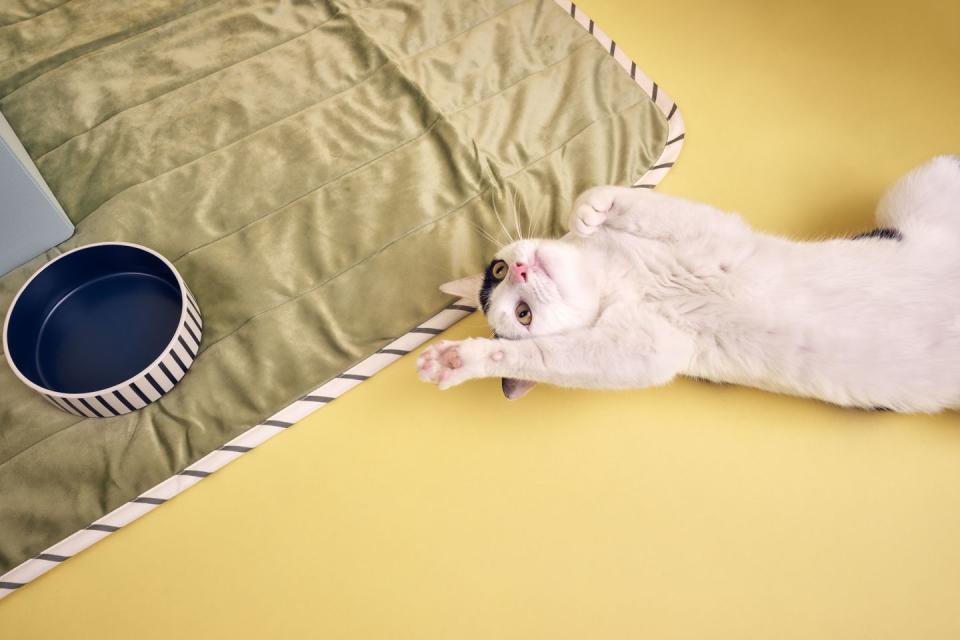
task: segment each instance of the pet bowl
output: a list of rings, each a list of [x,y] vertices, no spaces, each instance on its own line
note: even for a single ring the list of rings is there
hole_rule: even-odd
[[[146,247],[124,243],[101,243],[83,246],[55,258],[35,273],[18,292],[6,316],[3,333],[4,354],[12,370],[24,383],[60,409],[82,417],[112,417],[142,408],[171,390],[184,375],[198,353],[201,338],[202,320],[198,305],[179,274],[168,260]]]

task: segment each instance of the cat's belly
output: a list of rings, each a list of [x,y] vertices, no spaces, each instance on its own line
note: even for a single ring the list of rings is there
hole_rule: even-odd
[[[892,320],[848,326],[840,330],[803,328],[759,329],[741,334],[721,333],[700,340],[699,349],[684,374],[713,381],[738,384],[793,395],[816,398],[840,405],[864,408],[887,407],[900,411],[933,412],[948,408],[960,408],[960,318],[959,314],[953,325],[912,326]]]
[[[826,400],[835,404],[868,408],[881,406],[903,411],[931,412],[946,408],[960,408],[960,258],[891,241],[835,242],[785,246],[761,256],[750,273],[743,275],[748,293],[731,300],[719,317],[702,318],[698,354],[691,366],[690,375]]]

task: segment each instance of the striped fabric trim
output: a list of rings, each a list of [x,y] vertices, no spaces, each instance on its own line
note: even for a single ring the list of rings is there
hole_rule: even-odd
[[[659,158],[632,186],[636,188],[653,188],[663,179],[679,156],[685,137],[685,125],[676,104],[664,90],[646,75],[628,55],[580,8],[574,3],[567,0],[554,0],[558,5],[592,35],[651,99],[665,118],[668,126],[667,141]]]
[[[26,561],[0,577],[0,599],[54,567],[174,497],[237,458],[249,452],[267,440],[281,433],[298,421],[326,405],[476,310],[461,299],[427,321],[260,423],[149,490],[62,541],[50,547],[34,558]]]
[[[0,577],[0,599],[76,554],[159,506],[234,460],[284,431],[295,423],[323,407],[476,310],[464,300],[459,300],[428,320],[291,404],[151,489]],[[679,156],[685,136],[684,124],[676,105],[663,89],[650,80],[612,39],[571,1],[555,0],[558,5],[597,39],[617,62],[651,98],[668,122],[668,134],[664,150],[651,168],[632,185],[638,188],[653,188],[665,176]],[[192,363],[198,352],[202,318],[192,293],[188,291],[189,310],[187,324],[192,331],[182,331],[164,362],[169,374],[176,376]],[[126,413],[131,407],[140,408],[161,396],[154,383],[162,388],[170,383],[165,372],[159,366],[150,372],[153,384],[144,375],[112,399],[105,398],[116,412]],[[76,415],[88,415],[76,406],[65,407],[56,398],[47,398],[55,405]],[[102,411],[108,410],[98,401]]]

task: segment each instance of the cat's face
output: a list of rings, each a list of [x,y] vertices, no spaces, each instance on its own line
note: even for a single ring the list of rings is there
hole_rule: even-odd
[[[484,273],[479,299],[488,322],[498,336],[509,339],[555,334],[588,326],[594,321],[599,307],[599,288],[593,280],[594,276],[577,247],[554,240],[522,240],[508,245],[496,254]]]

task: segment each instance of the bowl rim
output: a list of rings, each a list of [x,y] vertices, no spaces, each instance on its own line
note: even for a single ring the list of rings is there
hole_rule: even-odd
[[[59,260],[73,253],[101,246],[125,246],[144,251],[158,258],[173,274],[180,288],[181,300],[181,312],[177,328],[171,336],[170,343],[174,341],[187,316],[188,300],[189,291],[184,280],[171,261],[153,249],[139,244],[117,241],[108,241],[83,245],[60,254],[35,271],[19,289],[10,304],[3,323],[2,344],[6,361],[19,380],[35,391],[43,395],[64,398],[88,398],[95,395],[104,395],[123,388],[153,369],[167,356],[166,347],[156,359],[136,374],[117,384],[107,388],[78,393],[65,393],[43,387],[26,378],[15,364],[10,354],[8,342],[8,328],[12,314],[20,297],[37,276]]]

